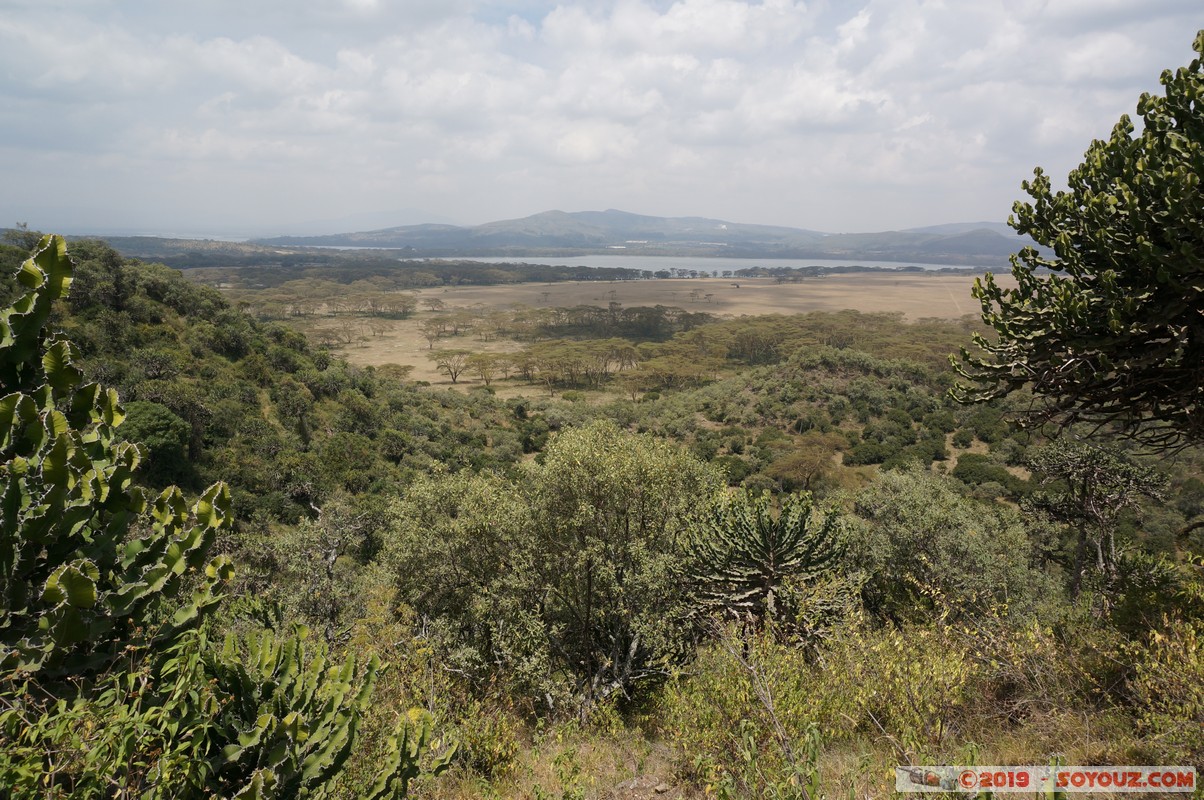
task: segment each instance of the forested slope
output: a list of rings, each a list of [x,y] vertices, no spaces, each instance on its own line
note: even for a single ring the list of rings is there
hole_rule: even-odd
[[[486,389],[462,393],[409,383],[400,372],[354,368],[280,324],[258,322],[171,269],[121,258],[101,242],[74,243],[75,279],[68,296],[47,309],[46,326],[72,341],[81,378],[118,389],[125,414],[111,441],[142,442],[145,460],[133,479],[155,492],[174,482],[193,498],[218,479],[230,486],[221,521],[196,552],[222,556],[224,602],[207,602],[197,635],[244,642],[219,659],[195,639],[201,672],[227,681],[242,648],[288,652],[297,623],[331,651],[388,661],[371,706],[348,711],[363,735],[323,786],[335,797],[360,797],[389,746],[388,729],[413,706],[430,712],[439,734],[460,743],[450,773],[416,785],[423,796],[604,796],[596,781],[618,782],[641,770],[622,754],[630,741],[661,753],[654,767],[687,792],[774,797],[806,781],[833,791],[880,791],[888,763],[959,763],[973,741],[983,762],[1044,761],[1057,751],[1087,763],[1192,763],[1202,757],[1199,637],[1204,601],[1199,575],[1200,531],[1188,530],[1204,505],[1198,452],[1159,463],[1120,441],[1079,452],[1007,424],[1007,405],[960,406],[948,398],[947,354],[968,337],[968,325],[851,313],[705,321],[667,337],[625,343],[666,376],[687,364],[706,368],[632,393],[576,388],[568,372],[529,385],[530,395],[502,402]],[[1085,461],[1146,481],[1113,503],[1109,517],[1088,519],[1065,465]],[[32,759],[70,720],[51,715],[42,740],[2,728]],[[81,714],[110,714],[95,698],[46,681],[47,697],[74,697]],[[531,345],[584,348],[612,331],[587,327],[565,331],[578,338]],[[142,774],[161,768],[151,749],[134,748]],[[1100,561],[1082,559],[1083,544],[1105,542]]]

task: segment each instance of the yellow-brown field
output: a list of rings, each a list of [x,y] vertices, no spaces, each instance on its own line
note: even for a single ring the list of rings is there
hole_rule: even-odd
[[[519,307],[568,307],[580,305],[605,306],[614,301],[625,306],[665,305],[727,317],[745,315],[785,314],[852,309],[863,312],[900,312],[908,319],[976,317],[980,307],[970,294],[974,277],[915,273],[864,273],[805,279],[796,283],[780,283],[770,278],[742,279],[675,279],[640,281],[530,283],[513,285],[442,287],[418,291],[419,299],[437,298],[445,304],[444,312],[464,308],[509,309]],[[413,366],[412,378],[450,386],[450,382],[426,357],[430,346],[419,330],[419,323],[433,314],[424,308],[406,320],[380,321],[377,332],[339,351],[351,362],[360,365],[400,364]],[[522,346],[505,338],[486,342],[470,334],[440,340],[435,347],[456,347],[482,352],[509,352]],[[332,318],[317,318],[301,325],[311,331],[337,325]],[[474,385],[466,376],[460,379],[460,385]],[[1003,277],[1000,282],[1011,286],[1011,277]]]

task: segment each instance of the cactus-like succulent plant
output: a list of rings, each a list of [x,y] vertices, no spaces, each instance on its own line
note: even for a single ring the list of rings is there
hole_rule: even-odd
[[[715,503],[707,520],[695,530],[690,546],[693,576],[698,596],[704,608],[729,612],[761,621],[768,615],[780,615],[784,610],[782,592],[788,580],[803,584],[814,582],[834,573],[844,548],[839,534],[838,515],[834,512],[818,513],[808,494],[783,496],[780,515],[773,514],[768,493],[757,495],[742,491]]]
[[[228,741],[215,760],[215,774],[236,798],[321,796],[323,787],[344,764],[355,741],[359,721],[368,708],[380,664],[375,656],[370,657],[361,672],[352,657],[340,665],[330,665],[320,643],[307,650],[308,630],[299,626],[292,636],[284,639],[264,633],[243,641],[244,654],[233,637],[228,637],[224,648],[211,656],[209,672],[215,677],[217,691],[230,699],[214,723],[220,740]],[[419,774],[418,762],[430,740],[430,719],[424,714],[413,727],[405,717],[390,739],[376,786],[362,796],[369,800],[404,797],[410,781]],[[445,770],[453,754],[447,751],[428,769]]]
[[[28,291],[0,316],[0,467],[0,668],[45,677],[101,671],[126,644],[147,610],[160,599],[178,596],[183,574],[203,570],[205,575],[173,617],[145,635],[165,642],[199,618],[202,611],[221,599],[215,590],[230,568],[222,561],[204,562],[216,533],[229,519],[229,491],[216,483],[189,509],[178,489],[171,488],[152,500],[130,483],[141,458],[137,447],[114,438],[124,415],[115,392],[84,381],[72,343],[47,335],[44,329],[51,305],[66,294],[72,271],[62,237],[45,237],[17,276]]]
[[[307,656],[303,629],[286,638],[269,631],[214,649],[196,628],[221,598],[220,588],[232,571],[227,561],[207,558],[218,531],[230,522],[230,493],[223,483],[212,486],[190,507],[175,486],[150,499],[132,481],[141,457],[138,447],[115,437],[124,416],[115,391],[84,381],[73,345],[44,331],[53,303],[65,296],[73,272],[62,237],[44,237],[17,277],[27,292],[0,315],[0,782],[9,797],[146,797],[320,798],[353,749],[379,667],[374,657],[361,669],[353,658],[333,666],[320,646]],[[405,718],[390,741],[376,783],[362,794],[369,800],[403,797],[429,742],[429,719],[414,726]],[[445,769],[450,752],[427,768]]]

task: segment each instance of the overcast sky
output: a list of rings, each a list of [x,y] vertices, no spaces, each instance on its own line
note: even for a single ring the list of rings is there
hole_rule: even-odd
[[[1141,91],[1157,91],[1160,70],[1189,62],[1194,31],[1204,26],[1201,0],[881,0],[842,2],[646,0],[540,2],[509,0],[0,0],[0,226],[20,220],[47,231],[118,230],[228,235],[292,231],[297,223],[325,220],[324,231],[437,221],[471,224],[546,211],[619,209],[660,216],[694,215],[833,231],[884,230],[958,221],[1004,221],[1034,165],[1064,179],[1092,139],[1105,137],[1121,113],[1132,113]]]

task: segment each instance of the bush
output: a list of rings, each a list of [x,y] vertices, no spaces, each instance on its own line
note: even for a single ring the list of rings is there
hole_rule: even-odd
[[[796,747],[817,737],[826,744],[854,742],[861,736],[886,736],[911,752],[931,752],[973,730],[988,713],[980,709],[990,673],[951,628],[933,625],[903,628],[876,628],[861,619],[846,624],[812,659],[805,650],[778,640],[771,632],[747,637],[730,628],[714,643],[702,649],[690,675],[667,685],[663,702],[665,726],[673,732],[684,768],[700,783],[738,785],[737,797],[774,797],[772,787],[797,782],[799,763],[791,763],[775,730]],[[750,759],[756,762],[757,779],[748,779]]]
[[[1008,424],[1004,421],[1002,410],[992,406],[981,406],[974,409],[969,416],[968,424],[973,431],[975,436],[981,441],[988,444],[996,443],[1006,437],[1008,433]]]
[[[843,463],[848,466],[880,464],[900,454],[903,450],[903,445],[893,440],[889,440],[880,443],[876,442],[861,442],[852,446],[843,456]]]
[[[971,486],[989,483],[994,483],[1006,488],[1008,493],[1015,494],[1023,487],[1024,481],[1011,474],[1006,468],[999,464],[990,456],[972,453],[965,453],[958,457],[957,464],[951,473],[953,477]]]
[[[752,468],[744,459],[734,455],[727,455],[714,458],[711,463],[722,470],[726,477],[728,485],[733,486],[739,485],[747,477],[751,474]]]
[[[532,511],[531,536],[511,558],[520,564],[516,598],[530,620],[542,627],[544,646],[549,647],[554,661],[574,682],[574,690],[589,706],[617,691],[628,695],[641,683],[663,677],[671,666],[683,660],[690,650],[690,625],[685,617],[686,588],[679,572],[686,530],[705,512],[707,502],[722,484],[716,471],[667,441],[622,432],[610,422],[597,422],[586,428],[563,431],[548,447],[544,464],[531,467],[527,492]],[[578,624],[584,609],[590,609],[588,625]]]
[[[507,709],[486,705],[474,699],[458,714],[463,721],[451,734],[459,744],[455,760],[475,774],[489,781],[496,780],[510,771],[519,752],[521,725],[519,720]]]
[[[187,452],[192,429],[187,422],[159,403],[144,401],[136,401],[126,404],[127,417],[121,432],[123,438],[144,445],[148,456],[147,477],[157,486],[185,480],[191,473]]]
[[[895,619],[913,618],[921,607],[958,617],[981,612],[999,604],[1008,604],[1015,613],[1033,609],[1052,590],[1047,573],[1034,567],[1035,549],[1021,517],[1011,508],[988,506],[962,496],[953,480],[917,468],[880,473],[874,482],[855,497],[854,508],[862,534],[852,537],[854,561],[870,576],[864,593],[870,609]]]
[[[1139,715],[1139,729],[1148,739],[1157,743],[1157,754],[1152,758],[1159,763],[1204,764],[1204,629],[1199,622],[1176,622],[1164,633],[1155,638],[1138,662],[1132,688]]]
[[[952,411],[945,409],[932,412],[923,417],[922,423],[928,430],[938,432],[944,434],[951,433],[957,430],[957,423],[956,418]]]
[[[773,493],[779,492],[781,488],[777,482],[768,476],[762,473],[756,473],[749,476],[742,481],[740,485],[746,490],[751,493],[760,493],[766,491]]]

